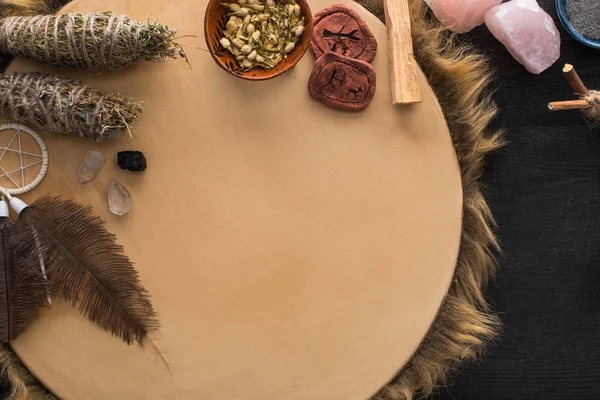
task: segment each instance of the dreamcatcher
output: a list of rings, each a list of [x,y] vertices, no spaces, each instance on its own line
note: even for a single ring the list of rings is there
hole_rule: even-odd
[[[115,242],[115,237],[105,229],[103,220],[92,213],[91,207],[45,195],[30,205],[15,197],[32,190],[43,180],[48,168],[48,153],[43,139],[35,132],[24,125],[11,123],[0,125],[0,190],[2,197],[0,204],[0,237],[2,244],[0,256],[0,333],[3,343],[16,338],[36,318],[43,307],[51,304],[51,295],[57,296],[78,306],[81,313],[107,331],[129,343],[137,340],[140,344],[149,330],[157,327],[156,316],[146,292],[139,281],[138,276],[131,262],[123,252],[123,248]],[[11,222],[8,203],[16,215],[16,220]],[[36,151],[27,150],[32,146],[37,147]]]

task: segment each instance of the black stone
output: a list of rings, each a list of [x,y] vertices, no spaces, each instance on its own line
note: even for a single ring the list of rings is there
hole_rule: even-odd
[[[118,157],[117,162],[121,169],[126,169],[132,171],[142,171],[146,169],[147,165],[146,159],[143,153],[139,151],[122,151],[117,154]]]

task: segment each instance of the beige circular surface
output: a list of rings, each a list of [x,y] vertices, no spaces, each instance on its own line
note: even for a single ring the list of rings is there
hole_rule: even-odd
[[[124,94],[144,102],[144,112],[133,130],[134,140],[125,135],[117,141],[96,144],[72,138],[46,136],[50,155],[50,171],[41,186],[24,198],[30,202],[48,192],[91,205],[105,219],[134,262],[160,316],[162,330],[151,333],[145,347],[125,345],[79,315],[76,310],[58,300],[12,345],[31,371],[56,394],[65,399],[349,400],[367,398],[389,381],[414,353],[433,320],[452,279],[461,234],[462,194],[459,168],[444,119],[436,99],[421,73],[424,103],[405,107],[391,105],[385,26],[358,5],[351,5],[366,19],[380,46],[374,63],[377,73],[377,91],[371,106],[361,114],[335,112],[310,98],[305,87],[315,58],[309,52],[295,69],[271,81],[247,82],[221,71],[207,52],[193,47],[205,45],[202,28],[205,0],[75,0],[64,11],[104,11],[109,9],[142,20],[159,20],[197,38],[184,38],[192,69],[182,60],[158,64],[146,63],[120,72],[90,73],[42,67],[31,62],[15,61],[8,71],[48,71],[77,78],[104,91]],[[132,193],[133,211],[123,218],[110,215],[107,204],[107,184],[112,177],[123,183]],[[101,149],[108,161],[96,179],[84,185],[78,184],[77,168],[86,150]],[[144,150],[150,167],[141,175],[117,169],[115,152],[125,149]],[[335,2],[329,0],[312,0],[314,13]]]

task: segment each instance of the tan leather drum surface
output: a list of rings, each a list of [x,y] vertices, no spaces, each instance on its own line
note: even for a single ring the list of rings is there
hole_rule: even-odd
[[[75,0],[64,11],[115,11],[142,20],[158,20],[197,38],[184,38],[192,69],[182,60],[158,64],[146,63],[123,71],[98,74],[42,67],[31,62],[15,61],[10,71],[46,71],[78,78],[104,91],[128,95],[144,102],[144,112],[133,130],[134,140],[125,135],[115,142],[96,144],[73,138],[47,137],[51,166],[43,184],[24,198],[30,202],[48,192],[93,205],[134,261],[162,322],[162,331],[152,333],[144,348],[122,343],[58,301],[12,345],[31,371],[56,394],[65,399],[347,400],[368,398],[389,381],[414,353],[433,320],[452,279],[461,235],[462,191],[458,165],[446,124],[436,99],[421,73],[424,103],[406,107],[391,105],[385,26],[358,5],[351,5],[366,19],[380,46],[374,63],[377,73],[377,91],[371,106],[361,114],[332,111],[309,97],[306,84],[315,58],[308,52],[296,68],[271,81],[247,82],[221,71],[206,51],[202,28],[206,0]],[[110,215],[107,204],[107,183],[114,177],[131,190],[134,210],[124,218]],[[86,150],[101,149],[108,162],[95,179],[84,186],[78,183],[77,168]],[[138,149],[146,153],[149,169],[140,175],[116,167],[117,150]],[[310,4],[315,13],[335,0],[313,0]]]

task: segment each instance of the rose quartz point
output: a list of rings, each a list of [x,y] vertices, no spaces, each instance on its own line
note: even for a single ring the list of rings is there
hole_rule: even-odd
[[[103,154],[97,151],[88,151],[82,161],[80,165],[79,174],[79,179],[80,183],[85,183],[93,179],[97,174],[103,165],[105,160]]]
[[[506,47],[513,57],[531,73],[538,74],[544,71],[556,62],[560,56],[560,34],[552,18],[541,8],[535,0],[512,0],[489,10],[485,17],[486,24],[494,36]]]
[[[502,3],[502,0],[425,0],[429,5],[436,17],[444,26],[457,33],[463,33],[469,31],[478,26],[484,23],[484,16],[489,9]]]

